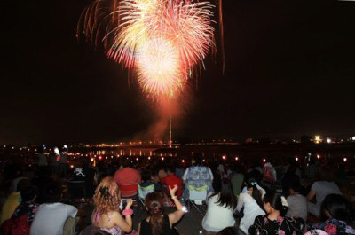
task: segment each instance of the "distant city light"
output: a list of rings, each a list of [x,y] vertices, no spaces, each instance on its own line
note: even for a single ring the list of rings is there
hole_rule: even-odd
[[[91,158],[91,162],[95,161],[94,160],[94,158]]]
[[[318,153],[317,155],[317,159],[320,159],[320,155]]]
[[[183,158],[182,163],[185,163],[185,160]]]
[[[266,162],[266,159],[263,159],[263,162]]]
[[[235,161],[238,161],[240,159],[237,157],[235,157]]]
[[[294,159],[297,161],[300,159],[297,157]]]
[[[223,156],[222,159],[225,160],[226,160],[226,156]]]
[[[148,160],[151,160],[151,157],[148,157]]]
[[[74,166],[75,165],[70,165],[70,169],[71,167],[73,170]]]
[[[161,160],[164,161],[164,157],[162,157]]]
[[[347,162],[347,158],[343,158],[343,162]]]
[[[320,136],[315,136],[314,141],[315,144],[319,144],[321,141],[321,140]]]
[[[136,161],[139,161],[139,158],[136,158]]]
[[[331,144],[332,142],[331,138],[327,137],[327,140],[326,140],[328,144]]]

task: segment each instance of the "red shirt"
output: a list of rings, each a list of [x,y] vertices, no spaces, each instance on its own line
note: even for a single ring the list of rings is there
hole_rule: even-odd
[[[173,188],[175,184],[178,186],[177,192],[177,196],[179,199],[182,195],[182,188],[183,182],[181,178],[177,176],[173,175],[171,175],[161,178],[161,183],[164,184],[168,185],[171,188]],[[169,187],[168,190],[169,192]]]
[[[141,176],[138,170],[137,170],[133,168],[121,168],[115,172],[114,177],[115,182],[119,185],[138,185],[138,184],[141,180]],[[131,196],[137,193],[138,192],[124,192],[122,189],[121,192],[123,197],[130,196]]]

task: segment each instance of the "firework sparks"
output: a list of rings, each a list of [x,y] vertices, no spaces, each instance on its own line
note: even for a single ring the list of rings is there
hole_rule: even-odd
[[[155,97],[175,96],[179,91],[183,90],[187,79],[191,76],[194,66],[199,65],[207,55],[211,49],[215,47],[214,41],[213,12],[214,5],[206,1],[180,0],[122,0],[118,2],[114,0],[113,9],[104,4],[102,0],[96,0],[84,11],[79,26],[83,23],[83,27],[78,26],[78,34],[82,28],[87,39],[97,42],[97,38],[101,37],[107,47],[107,56],[122,64],[126,67],[136,71],[138,82],[143,91]],[[112,43],[108,38],[113,35]],[[105,34],[101,35],[103,26]]]

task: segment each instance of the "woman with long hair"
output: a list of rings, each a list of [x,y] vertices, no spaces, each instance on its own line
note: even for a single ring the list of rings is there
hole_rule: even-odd
[[[130,232],[132,228],[132,223],[131,216],[134,212],[130,208],[132,204],[132,200],[128,200],[126,208],[121,212],[119,206],[121,203],[121,193],[119,187],[115,182],[113,177],[105,177],[100,183],[96,189],[95,194],[93,198],[95,207],[92,216],[92,224],[97,227],[98,227],[103,231],[105,231],[113,235],[120,235],[124,232]],[[122,216],[125,215],[125,218]]]
[[[304,234],[304,222],[302,218],[291,218],[284,216],[287,212],[288,208],[287,201],[280,193],[276,192],[269,192],[264,195],[264,208],[266,215],[264,216],[260,215],[256,217],[254,224],[249,228],[249,234],[252,235],[260,234],[265,235],[299,235]]]
[[[248,230],[250,226],[254,223],[256,216],[261,215],[265,215],[265,213],[263,209],[263,201],[262,196],[263,198],[262,192],[256,188],[257,183],[254,178],[250,178],[247,182],[247,192],[245,192],[241,193],[239,198],[238,199],[238,203],[236,208],[236,212],[237,211],[242,215],[240,223],[240,230],[244,232],[244,233],[248,233]]]
[[[235,198],[233,193],[232,188],[230,183],[226,184],[223,184],[220,189],[216,189],[216,192],[210,195],[207,200],[208,208],[207,212],[202,221],[202,227],[206,232],[208,234],[214,234],[226,228],[234,225],[235,221],[233,215],[233,211],[236,204]]]
[[[172,188],[170,188],[170,194],[171,198],[174,202],[177,208],[176,211],[167,215],[164,215],[164,211],[163,198],[161,193],[156,192],[147,194],[145,201],[145,206],[148,214],[147,218],[141,221],[138,226],[138,234],[147,235],[171,235],[173,230],[172,225],[178,222],[184,214],[184,209],[182,205],[178,199],[176,195],[177,189],[177,184]]]

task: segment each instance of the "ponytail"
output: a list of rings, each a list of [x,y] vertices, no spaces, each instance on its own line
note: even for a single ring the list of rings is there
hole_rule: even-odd
[[[264,203],[270,203],[271,207],[276,210],[280,211],[280,215],[283,216],[285,216],[288,210],[288,206],[287,201],[284,196],[280,195],[282,194],[277,192],[273,191],[275,192],[266,193],[264,197]]]
[[[254,189],[253,190],[251,195],[255,200],[257,204],[260,208],[263,208],[263,206],[262,193],[258,190],[256,186],[257,184],[256,180],[254,178],[250,178],[248,181],[248,186],[246,187]]]
[[[160,193],[149,193],[146,195],[145,206],[146,206],[148,215],[150,216],[149,223],[151,227],[152,231],[152,235],[158,235],[162,234],[163,228],[163,208],[162,197]]]

